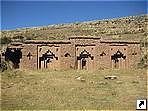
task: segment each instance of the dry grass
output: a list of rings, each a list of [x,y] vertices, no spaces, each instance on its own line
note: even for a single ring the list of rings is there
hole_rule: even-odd
[[[147,33],[147,19],[148,15],[146,14],[144,15],[134,16],[130,16],[121,18],[106,20],[98,20],[86,22],[80,22],[63,24],[51,25],[39,27],[29,28],[24,28],[13,30],[4,31],[0,31],[0,38],[5,38],[3,37],[14,39],[22,39],[47,40],[54,40],[68,39],[68,37],[73,36],[93,36],[100,37],[103,39],[113,39],[136,40],[141,40],[146,37]]]
[[[13,110],[16,109],[38,109],[43,110],[48,109],[52,110],[57,109],[55,110],[62,109],[74,110],[81,109],[79,110],[90,109],[110,109],[114,110],[117,109],[122,110],[120,109],[129,110],[135,110],[136,106],[136,99],[141,99],[147,97],[147,86],[146,88],[147,82],[147,75],[145,70],[106,70],[90,72],[86,71],[78,71],[74,70],[62,71],[48,71],[50,70],[42,71],[27,71],[15,70],[13,71],[7,71],[1,74],[1,106],[2,110],[9,109]],[[116,75],[118,78],[115,80],[105,80],[104,77],[106,75]],[[83,77],[84,81],[77,80],[76,77]]]

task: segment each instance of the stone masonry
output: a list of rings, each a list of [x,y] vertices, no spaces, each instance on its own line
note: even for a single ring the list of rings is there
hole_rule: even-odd
[[[29,40],[22,43],[11,43],[7,48],[4,55],[5,55],[5,60],[8,60],[12,62],[14,68],[29,69],[45,69],[58,70],[75,69],[96,70],[108,68],[119,69],[125,69],[134,67],[140,60],[141,53],[140,50],[140,42],[136,41],[104,40],[99,39],[101,38],[89,37],[70,37],[69,40]]]

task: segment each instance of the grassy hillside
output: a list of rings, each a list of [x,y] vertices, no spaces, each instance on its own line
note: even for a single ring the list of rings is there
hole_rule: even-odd
[[[13,30],[1,31],[1,38],[21,39],[46,39],[66,39],[71,36],[94,36],[101,37],[105,39],[122,39],[127,40],[125,39],[131,40],[135,39],[136,40],[140,40],[147,36],[146,30],[148,23],[148,15],[142,15],[140,16],[132,16],[121,18],[114,19],[108,20],[99,20],[87,22],[80,22],[65,24],[51,25],[39,27],[29,28],[24,28]]]
[[[14,70],[12,71],[6,71],[1,74],[1,106],[2,110],[13,110],[19,109],[19,110],[23,109],[46,110],[48,109],[53,110],[53,109],[58,110],[64,110],[69,109],[67,110],[86,109],[103,109],[122,110],[120,109],[129,110],[136,110],[136,99],[146,99],[147,95],[147,85],[146,87],[147,79],[145,70],[104,70],[100,71],[90,72],[84,70],[78,71],[74,70],[64,71],[53,71],[49,70],[41,71],[28,71]],[[103,78],[107,75],[114,75],[118,78],[114,80],[107,80]],[[79,77],[83,78],[83,80],[75,79]]]
[[[129,110],[136,110],[136,99],[147,99],[147,74],[146,69],[122,70],[118,70],[104,69],[106,70],[93,71],[79,70],[56,71],[46,70],[42,71],[40,70],[36,71],[28,70],[6,70],[0,74],[1,92],[1,110],[14,110],[18,109],[20,110],[25,109],[44,110],[48,109],[53,110],[66,110],[76,110],[80,109],[83,110],[88,109],[86,110],[92,109],[96,110],[103,109],[122,110],[120,109]],[[148,33],[146,29],[148,24],[148,15],[142,15],[140,16],[133,16],[115,19],[109,20],[99,20],[87,22],[79,23],[80,22],[75,23],[54,25],[45,26],[41,27],[29,28],[18,29],[14,30],[2,31],[0,33],[1,42],[8,43],[12,40],[21,39],[21,40],[32,39],[36,40],[39,39],[51,39],[49,40],[58,39],[66,39],[71,36],[94,36],[101,37],[104,39],[113,39],[136,40],[141,40],[146,41]],[[147,55],[146,44],[142,44],[143,51],[142,54],[143,61],[141,65],[147,66]],[[118,78],[114,80],[107,80],[103,78],[107,75],[114,75]],[[80,80],[77,78],[83,78]]]
[[[13,30],[1,31],[0,38],[1,39],[0,42],[1,44],[5,44],[9,43],[14,40],[20,40],[22,41],[27,39],[28,40],[32,39],[35,40],[41,39],[44,40],[54,40],[67,39],[71,36],[93,36],[100,37],[103,39],[114,39],[133,40],[137,40],[141,41],[142,56],[143,60],[142,64],[148,64],[147,61],[147,54],[148,56],[147,48],[146,48],[148,44],[147,42],[148,36],[147,30],[148,26],[148,15],[140,15],[138,16],[132,16],[121,18],[112,19],[108,20],[100,20],[85,22],[80,22],[65,24],[51,25],[39,27],[29,28],[24,28]],[[0,50],[4,48],[0,47]],[[143,65],[146,66],[148,65]]]

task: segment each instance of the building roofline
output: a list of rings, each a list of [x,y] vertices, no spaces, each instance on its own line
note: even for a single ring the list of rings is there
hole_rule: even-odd
[[[140,41],[134,41],[122,40],[101,40],[100,43],[117,43],[130,44],[140,44]]]
[[[68,40],[28,40],[24,41],[24,44],[70,44],[72,43]]]
[[[70,39],[68,40],[73,39],[97,39],[97,40],[102,38],[98,37],[90,36],[72,36],[68,38]]]

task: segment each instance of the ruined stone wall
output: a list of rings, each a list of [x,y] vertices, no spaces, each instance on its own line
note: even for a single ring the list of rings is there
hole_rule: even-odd
[[[95,58],[94,60],[95,56],[95,46],[83,46],[79,45],[81,46],[76,46],[76,57],[80,57],[81,54],[85,54],[90,55],[88,58],[84,58],[86,59],[86,65],[85,67],[84,65],[85,69],[90,70],[95,69]],[[82,63],[82,61],[80,60],[75,61],[78,63],[76,65],[77,69],[83,69],[82,66],[83,68]]]
[[[140,60],[141,54],[140,48],[140,44],[138,42],[112,41],[100,41],[100,39],[96,38],[84,38],[78,37],[76,38],[71,38],[70,40],[64,41],[28,41],[28,42],[21,45],[22,57],[20,60],[20,64],[19,64],[21,69],[45,69],[56,70],[65,69],[63,70],[70,69],[79,69],[96,70],[110,68],[122,69],[131,68],[135,66]],[[14,47],[18,47],[20,46],[16,46]],[[11,48],[13,48],[12,45]]]
[[[127,69],[129,64],[128,50],[129,50],[127,46],[128,45],[120,44],[113,44],[109,46],[109,60],[110,68],[125,69]],[[119,53],[123,54],[123,57],[121,54],[122,57],[117,59],[120,60],[116,63],[115,64],[115,60],[110,57],[114,56],[115,54]]]
[[[98,59],[97,63],[99,64],[99,68],[101,69],[110,68],[114,69],[115,68],[125,69],[128,68],[128,58],[129,60],[128,53],[128,49],[127,45],[123,44],[115,43],[110,44],[106,43],[100,43],[102,44],[98,45],[98,49],[97,47],[98,51],[96,51],[101,53],[98,53],[97,57]],[[116,54],[119,54],[116,56],[122,56],[116,59],[118,60],[116,62],[115,59],[111,58],[114,57]]]
[[[110,68],[115,69],[113,68],[120,69],[124,69],[131,68],[135,67],[140,60],[140,56],[141,52],[140,49],[140,45],[139,43],[125,42],[113,42],[109,41],[111,42],[101,42],[101,44],[97,46],[99,47],[97,49],[101,51],[100,57],[98,56],[96,57],[99,57],[100,68]],[[116,56],[117,58],[115,61]],[[104,52],[104,56],[103,54]],[[117,57],[118,56],[120,57]]]
[[[97,62],[96,57],[96,43],[97,45],[100,41],[100,39],[98,38],[90,38],[92,37],[85,39],[84,39],[80,37],[76,38],[74,38],[70,39],[73,44],[75,44],[75,69],[81,69],[94,70],[97,68],[96,65],[97,67],[96,60]]]
[[[86,37],[77,37],[75,38],[70,38],[70,41],[74,43],[76,45],[93,45],[100,42],[100,38],[88,37],[84,38]]]
[[[110,60],[109,53],[109,49],[107,44],[99,44],[101,43],[97,44],[96,49],[96,61],[97,69],[103,69],[111,67],[110,66],[109,62]]]
[[[132,68],[136,66],[140,61],[141,55],[140,44],[129,44],[128,48],[129,48],[128,54],[129,58],[129,68]]]
[[[21,50],[22,52],[22,58],[20,64],[20,68],[23,69],[37,69],[37,45],[33,44],[23,44],[23,49]]]
[[[61,44],[61,51],[60,55],[61,53],[60,58],[60,65],[61,69],[75,69],[75,48],[74,44]]]
[[[52,70],[56,70],[60,69],[60,49],[61,51],[60,45],[55,44],[43,45],[42,44],[38,45],[38,49],[37,47],[38,53],[38,60],[37,61],[38,65],[38,69],[43,69],[47,68]],[[48,58],[45,60],[40,60],[40,58],[41,58],[46,54],[48,55],[46,56],[50,56],[52,57],[48,59]]]

